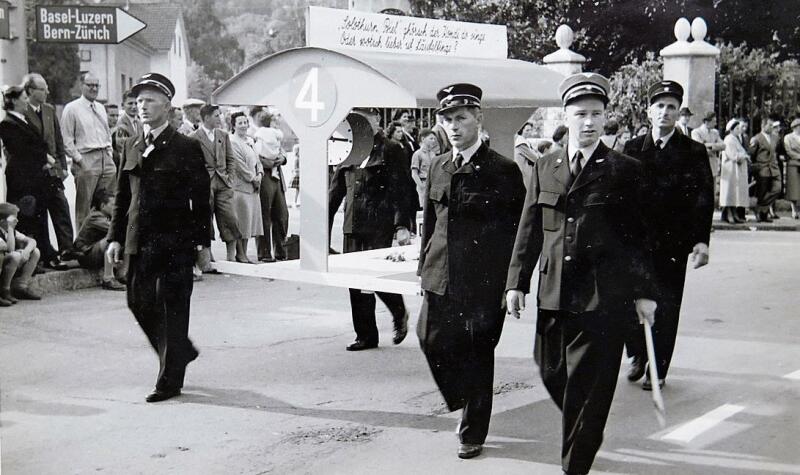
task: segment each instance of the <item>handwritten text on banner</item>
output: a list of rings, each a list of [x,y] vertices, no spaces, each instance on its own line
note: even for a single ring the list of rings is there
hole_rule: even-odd
[[[450,21],[362,12],[310,6],[307,19],[307,45],[335,49],[355,49],[365,51],[373,51],[475,58],[507,58],[507,38],[505,26]]]

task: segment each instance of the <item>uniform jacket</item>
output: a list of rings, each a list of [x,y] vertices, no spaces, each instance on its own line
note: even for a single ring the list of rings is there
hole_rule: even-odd
[[[415,186],[410,177],[410,171],[405,168],[405,158],[403,149],[395,142],[385,141],[381,135],[375,135],[375,142],[366,165],[363,169],[358,163],[345,162],[335,171],[329,190],[329,226],[332,226],[335,215],[342,201],[346,196],[344,227],[342,231],[346,234],[369,234],[390,232],[400,226],[408,226],[410,221],[408,201],[409,197],[409,190],[415,190]],[[415,201],[417,192],[413,191]]]
[[[29,124],[35,128],[42,136],[47,144],[49,154],[55,158],[56,162],[58,178],[62,179],[67,176],[67,161],[61,129],[55,109],[51,104],[43,103],[40,108],[41,112],[41,120],[30,104],[26,109],[24,114]]]
[[[184,256],[190,266],[195,245],[210,246],[210,184],[201,147],[197,141],[178,133],[170,125],[156,139],[153,149],[147,157],[142,156],[146,149],[143,134],[127,139],[124,144],[114,206],[108,240],[124,243],[125,253],[151,257]]]
[[[235,159],[228,134],[220,129],[214,129],[214,141],[212,144],[203,128],[201,127],[189,135],[200,142],[205,160],[206,168],[211,178],[216,173],[226,185],[232,186],[232,177],[235,172]]]
[[[519,168],[513,161],[493,151],[484,142],[466,165],[458,169],[453,162],[452,151],[436,157],[431,165],[427,182],[427,198],[424,208],[424,220],[418,274],[422,277],[421,285],[424,290],[464,303],[485,303],[498,306],[502,305],[504,285],[525,194],[525,188]]]
[[[0,138],[7,153],[7,166],[5,172],[7,184],[7,197],[10,202],[24,196],[42,196],[53,181],[47,172],[43,168],[47,163],[48,145],[37,129],[8,112],[0,124]]]
[[[753,168],[756,174],[761,177],[780,177],[780,172],[776,150],[778,138],[773,138],[768,142],[763,133],[759,133],[750,140],[750,149],[752,158]]]
[[[705,146],[681,134],[673,134],[662,151],[657,149],[649,133],[626,142],[625,153],[639,160],[644,168],[646,178],[644,192],[650,238],[652,249],[684,257],[689,254],[697,243],[709,243],[714,203],[714,183]]]
[[[570,177],[569,160],[565,148],[545,155],[537,162],[530,180],[522,216],[507,277],[506,290],[516,289],[528,293],[534,266],[539,263],[538,305],[539,309],[578,312],[613,309],[629,305],[636,298],[653,298],[652,265],[646,250],[646,232],[642,215],[644,205],[641,196],[643,170],[639,161],[613,151],[600,142],[569,190],[566,186]]]

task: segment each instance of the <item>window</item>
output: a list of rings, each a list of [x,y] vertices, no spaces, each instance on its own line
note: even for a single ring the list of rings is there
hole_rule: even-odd
[[[92,59],[91,50],[79,50],[79,58],[81,62],[91,62]]]

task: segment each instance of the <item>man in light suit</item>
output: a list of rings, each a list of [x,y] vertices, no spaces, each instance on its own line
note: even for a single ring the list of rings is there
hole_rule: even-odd
[[[139,113],[143,123],[143,132],[124,141],[117,189],[108,237],[107,259],[115,263],[121,261],[122,247],[130,262],[127,277],[127,304],[159,358],[159,371],[154,390],[144,399],[150,404],[181,395],[187,365],[198,357],[198,352],[188,337],[191,295],[193,290],[192,271],[195,249],[210,247],[209,230],[209,176],[205,169],[203,152],[199,143],[180,134],[168,123],[170,101],[176,89],[167,78],[157,73],[149,73],[142,77],[132,90],[136,93]]]
[[[562,468],[566,474],[588,474],[601,443],[618,376],[627,320],[635,308],[641,320],[653,321],[656,304],[652,299],[651,266],[647,253],[642,194],[642,168],[640,162],[607,148],[599,139],[605,121],[610,83],[600,74],[581,73],[567,77],[559,86],[569,131],[568,147],[548,154],[537,161],[530,180],[506,282],[508,311],[517,318],[524,308],[533,270],[538,261],[539,283],[537,302],[538,312],[534,353],[545,387],[563,415]]]
[[[241,238],[233,205],[233,195],[232,180],[235,170],[236,162],[228,134],[221,129],[221,114],[217,105],[206,104],[199,109],[202,121],[201,126],[189,136],[199,141],[202,148],[211,185],[210,204],[217,222],[217,226],[221,239],[226,243],[227,253],[227,260],[234,261],[236,241]],[[214,272],[210,264],[211,258],[210,247],[202,250],[198,258],[198,264],[202,272]],[[210,235],[213,241],[213,227]],[[212,217],[208,217],[210,222]]]
[[[525,193],[522,174],[514,161],[493,151],[479,138],[483,116],[481,108],[482,90],[474,84],[459,83],[443,88],[437,95],[440,105],[437,112],[452,144],[452,150],[435,158],[429,169],[418,273],[425,295],[417,329],[419,340],[432,374],[449,410],[463,409],[458,429],[459,440],[458,457],[466,459],[480,455],[488,432],[493,398],[494,350],[500,338],[505,317],[503,293],[506,275]]]
[[[116,123],[115,137],[118,151],[121,151],[121,146],[125,139],[130,137],[137,136],[142,129],[142,125],[137,115],[136,96],[131,89],[123,94],[123,112],[119,117]]]
[[[750,143],[751,154],[756,184],[757,207],[756,211],[757,221],[762,222],[769,222],[773,220],[769,215],[770,208],[780,195],[781,190],[780,167],[776,151],[777,145],[780,139],[780,116],[770,115],[763,125],[760,133],[751,138]]]
[[[23,86],[28,94],[29,102],[24,114],[29,124],[39,131],[47,145],[48,154],[56,160],[48,170],[49,179],[42,197],[40,218],[42,231],[36,237],[44,266],[56,269],[65,269],[62,259],[68,258],[73,246],[73,231],[69,207],[65,194],[63,181],[68,176],[66,155],[59,122],[54,107],[45,102],[49,90],[46,80],[39,73],[30,73],[23,78]],[[47,212],[52,220],[58,245],[58,253],[52,247],[49,236]]]

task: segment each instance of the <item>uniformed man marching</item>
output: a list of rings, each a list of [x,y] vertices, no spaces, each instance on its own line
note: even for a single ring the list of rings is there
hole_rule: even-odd
[[[454,84],[443,89],[437,94],[440,104],[437,113],[452,145],[452,150],[434,159],[429,170],[418,274],[425,294],[417,329],[420,342],[435,380],[450,410],[463,409],[458,431],[460,443],[457,454],[461,458],[471,458],[480,454],[489,429],[493,392],[494,349],[500,339],[505,313],[503,298],[504,282],[525,193],[521,172],[513,161],[496,153],[480,140],[482,117],[481,107],[482,89],[470,84]]]
[[[651,267],[646,251],[641,193],[642,167],[638,161],[607,148],[599,139],[604,125],[610,85],[607,79],[598,74],[582,73],[567,77],[559,86],[569,131],[568,147],[546,155],[537,161],[533,169],[507,278],[507,302],[509,311],[517,318],[524,307],[533,270],[537,263],[539,269],[538,312],[534,353],[545,387],[563,414],[562,467],[567,474],[588,474],[601,442],[619,371],[626,323],[634,307],[640,319],[653,320],[656,303],[652,300]]]
[[[130,309],[158,356],[160,367],[154,391],[146,397],[146,402],[159,402],[180,395],[183,386],[186,366],[199,355],[188,336],[190,303],[193,286],[192,268],[195,250],[210,246],[210,184],[200,143],[177,132],[167,121],[175,88],[168,78],[156,73],[148,73],[132,89],[136,95],[139,115],[144,125],[138,135],[126,139],[122,150],[117,190],[108,237],[107,259],[119,263],[124,243],[124,251],[130,258],[127,279],[127,301]]]
[[[683,87],[675,81],[666,80],[652,84],[648,91],[650,105],[648,112],[652,127],[649,133],[627,142],[624,152],[642,162],[645,175],[646,216],[650,235],[651,255],[658,287],[656,300],[659,304],[653,334],[659,384],[663,386],[674,350],[688,258],[691,253],[695,269],[708,263],[709,244],[714,202],[714,182],[705,146],[678,131],[675,124],[683,98]],[[643,333],[637,324],[631,328],[626,344],[632,363],[628,375],[628,380],[637,381],[645,375],[643,389],[650,390],[652,382],[645,370],[646,353]]]

